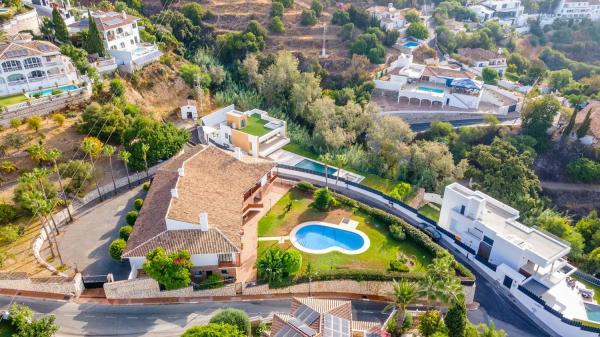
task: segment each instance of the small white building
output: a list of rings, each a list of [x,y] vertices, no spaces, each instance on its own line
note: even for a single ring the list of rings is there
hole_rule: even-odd
[[[50,42],[30,39],[26,34],[20,34],[11,38],[9,42],[0,44],[0,97],[14,94],[23,93],[69,85],[74,85],[80,81],[76,70],[69,58],[61,54],[59,48]]]
[[[404,15],[407,10],[401,10],[394,7],[392,3],[389,3],[388,6],[374,6],[367,9],[367,12],[373,17],[379,20],[381,27],[387,29],[393,29],[400,30],[406,25],[406,21]]]
[[[494,19],[498,20],[500,24],[505,25],[511,26],[515,26],[519,27],[526,24],[527,17],[524,13],[524,7],[522,5],[520,0],[486,0],[480,4],[493,11],[493,15],[488,19]]]
[[[158,49],[156,45],[151,43],[144,43],[140,40],[138,23],[139,18],[125,13],[109,12],[99,12],[91,14],[93,17],[101,34],[104,46],[110,55],[116,59],[119,69],[131,73],[147,64],[158,60],[162,54]]]
[[[457,183],[446,186],[438,225],[445,232],[444,240],[464,254],[492,278],[508,291],[535,317],[561,336],[568,337],[596,337],[600,330],[580,327],[584,325],[597,325],[595,314],[600,308],[589,295],[590,290],[570,277],[577,269],[566,261],[571,248],[568,243],[552,235],[524,225],[518,222],[519,212],[505,204],[481,192],[472,190]]]
[[[466,65],[473,69],[476,73],[481,74],[483,68],[490,68],[494,69],[502,76],[506,70],[507,64],[505,56],[499,52],[496,52],[480,48],[458,48],[457,53],[461,59],[460,61],[466,61]]]
[[[180,109],[180,115],[182,119],[191,119],[195,120],[198,118],[197,107],[196,101],[188,99],[185,105],[181,106]]]

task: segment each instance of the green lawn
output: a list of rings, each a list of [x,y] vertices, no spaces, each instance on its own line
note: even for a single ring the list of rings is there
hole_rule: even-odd
[[[571,276],[574,278],[585,285],[588,288],[594,291],[594,300],[598,303],[600,303],[600,287],[599,287],[584,280],[574,275]]]
[[[22,94],[18,94],[18,95],[9,96],[0,98],[0,106],[7,106],[27,101],[27,97],[26,96]]]
[[[436,221],[436,222],[439,221],[440,211],[440,209],[436,206],[434,206],[430,204],[426,204],[426,205],[419,209],[418,211],[419,213],[428,217]]]
[[[359,211],[345,207],[339,207],[328,212],[319,211],[311,206],[312,200],[310,195],[293,188],[289,193],[284,196],[258,223],[258,236],[278,236],[289,235],[290,231],[297,225],[304,222],[317,220],[337,224],[344,217],[350,218],[359,222],[357,229],[363,231],[370,239],[369,249],[363,253],[356,255],[349,255],[337,252],[322,254],[310,254],[301,252],[303,259],[303,270],[310,261],[313,270],[352,269],[386,270],[390,261],[397,259],[400,252],[411,259],[411,271],[422,271],[431,261],[433,257],[430,253],[424,251],[412,241],[408,239],[403,241],[397,241],[390,236],[386,226],[382,223]],[[279,246],[283,249],[295,249],[288,240],[281,246],[275,241],[258,241],[258,255],[262,254],[268,247]]]
[[[389,193],[398,182],[369,173],[362,172],[345,167],[341,167],[345,170],[364,176],[366,178],[360,183],[371,188],[375,189],[384,193]],[[307,149],[298,144],[294,143],[289,143],[282,148],[285,150],[294,153],[307,158],[319,161],[319,156],[309,149]]]
[[[16,334],[16,332],[12,326],[6,321],[2,320],[4,321],[0,321],[0,337],[12,337],[15,332]]]
[[[258,114],[254,114],[247,118],[247,123],[246,127],[245,127],[240,130],[251,135],[258,136],[258,137],[262,136],[273,130],[266,127],[265,126],[269,121],[262,120]]]

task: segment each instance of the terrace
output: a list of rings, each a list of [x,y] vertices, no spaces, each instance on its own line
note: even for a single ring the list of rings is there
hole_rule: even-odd
[[[256,114],[253,114],[248,117],[245,127],[240,129],[240,131],[244,132],[251,135],[261,137],[274,130],[265,126],[270,122],[262,119],[260,115]]]

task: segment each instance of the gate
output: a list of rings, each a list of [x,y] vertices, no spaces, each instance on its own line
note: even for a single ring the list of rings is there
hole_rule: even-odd
[[[84,275],[86,276],[82,276],[82,278],[83,284],[86,289],[90,289],[103,288],[103,284],[108,282],[108,275]]]

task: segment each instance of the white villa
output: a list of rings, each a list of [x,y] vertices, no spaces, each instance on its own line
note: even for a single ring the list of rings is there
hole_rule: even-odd
[[[30,31],[34,34],[40,34],[40,23],[41,21],[35,9],[31,9],[19,14],[10,13],[13,15],[9,18],[11,19],[7,19],[0,25],[0,29],[4,31],[8,35],[15,35],[22,31]],[[5,11],[13,11],[10,9],[5,9]]]
[[[389,3],[388,6],[373,6],[368,8],[367,11],[370,15],[379,20],[382,28],[389,29],[393,29],[400,30],[405,26],[406,22],[404,15],[407,10],[401,10],[394,7],[392,3]]]
[[[200,137],[207,143],[213,143],[223,147],[232,148],[238,148],[252,156],[257,157],[266,157],[278,150],[290,142],[289,138],[287,138],[287,124],[285,121],[275,118],[269,116],[267,112],[257,109],[241,112],[236,110],[233,104],[201,118],[202,124]]]
[[[109,12],[100,12],[92,14],[102,37],[105,48],[111,56],[116,59],[119,69],[131,73],[147,64],[159,59],[162,54],[155,44],[148,43],[144,43],[140,40],[138,23],[139,18],[125,13]]]
[[[479,74],[480,74],[485,67],[496,69],[501,76],[506,71],[507,65],[505,56],[500,53],[480,48],[458,48],[457,53],[463,61],[467,61],[470,68]]]
[[[500,24],[512,26],[521,26],[526,24],[527,16],[522,14],[524,14],[524,7],[522,5],[520,0],[488,0],[481,3],[484,6],[493,11],[493,16],[489,19],[497,19]]]
[[[573,19],[578,20],[585,18],[592,20],[598,20],[600,17],[600,0],[560,0],[560,1],[554,12],[555,19],[569,20]]]
[[[562,336],[569,337],[580,337],[597,336],[600,329],[593,334],[590,329],[581,325],[596,319],[600,308],[593,300],[589,290],[583,285],[570,277],[577,269],[565,260],[571,248],[569,244],[551,235],[536,229],[528,227],[518,222],[519,212],[503,203],[481,192],[472,190],[457,183],[453,183],[445,188],[440,216],[439,225],[448,235],[445,239],[478,265],[509,292],[525,307],[541,321]]]
[[[11,38],[9,42],[0,44],[0,62],[1,67],[0,78],[0,96],[6,96],[8,95],[27,92],[77,83],[79,80],[76,69],[73,65],[68,57],[61,54],[59,48],[50,42],[32,40],[25,34],[21,34]]]

